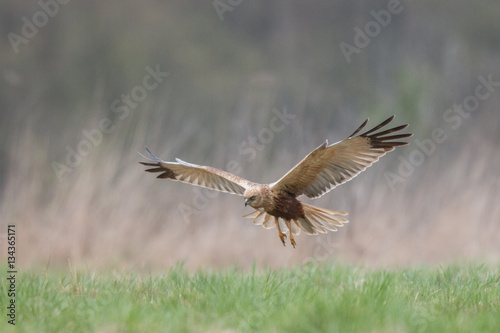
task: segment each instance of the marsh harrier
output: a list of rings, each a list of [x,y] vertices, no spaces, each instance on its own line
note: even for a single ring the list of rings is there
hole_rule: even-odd
[[[299,234],[301,230],[311,235],[333,231],[349,221],[343,217],[348,213],[339,211],[324,209],[302,203],[297,197],[304,195],[310,198],[318,198],[336,187],[352,179],[397,146],[407,145],[409,142],[392,141],[412,136],[412,134],[392,134],[407,127],[407,124],[379,131],[393,120],[394,115],[374,128],[356,136],[367,124],[368,119],[346,139],[331,145],[326,141],[314,150],[279,180],[270,184],[261,184],[252,182],[220,169],[188,163],[178,159],[174,162],[163,161],[146,148],[151,158],[141,155],[152,163],[139,162],[151,168],[144,171],[160,173],[157,178],[175,180],[211,189],[243,196],[245,204],[255,208],[256,212],[243,216],[254,219],[253,223],[268,229],[276,226],[281,241],[285,246],[286,234],[288,230],[291,244],[294,248],[296,244],[293,235]]]

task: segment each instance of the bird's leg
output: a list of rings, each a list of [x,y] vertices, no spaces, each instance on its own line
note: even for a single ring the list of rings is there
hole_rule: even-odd
[[[289,239],[290,237],[290,242],[295,249],[296,243],[294,239],[291,227],[291,221],[289,220],[285,220],[285,222],[289,230],[290,235]]]
[[[282,232],[280,227],[279,222],[277,217],[273,217],[275,218],[275,223],[277,227],[279,233],[279,237],[285,247],[285,245],[286,235]]]

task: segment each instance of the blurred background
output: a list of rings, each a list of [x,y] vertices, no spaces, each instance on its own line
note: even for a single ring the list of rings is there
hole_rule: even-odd
[[[0,14],[0,189],[1,261],[6,260],[6,225],[16,224],[18,265],[85,265],[96,267],[164,268],[184,260],[186,267],[261,266],[280,267],[308,261],[335,261],[369,265],[407,265],[471,260],[500,261],[500,175],[500,131],[500,1],[492,1],[308,1],[104,1],[7,1],[2,2]],[[245,208],[241,197],[211,192],[176,182],[157,180],[139,164],[145,145],[164,160],[182,159],[193,163],[227,169],[258,183],[274,182],[323,141],[342,141],[368,117],[373,126],[395,113],[394,125],[410,123],[409,131],[415,133],[409,146],[399,148],[350,182],[319,199],[303,201],[321,207],[349,212],[350,223],[337,232],[318,236],[298,235],[298,248],[282,247],[275,229],[266,230],[241,217],[253,210]]]

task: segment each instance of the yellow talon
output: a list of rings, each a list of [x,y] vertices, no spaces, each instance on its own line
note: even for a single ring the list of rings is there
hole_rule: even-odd
[[[285,245],[286,247],[285,243],[286,245],[285,239],[286,241],[286,236],[285,234],[280,232],[279,236],[281,241],[282,241],[284,247]]]
[[[295,249],[296,243],[293,236],[291,225],[291,221],[289,220],[285,220],[285,222],[290,234],[290,242]]]
[[[285,244],[286,236],[281,230],[279,223],[278,218],[275,217],[275,224],[276,224],[279,235],[279,237],[283,244],[283,246],[287,246]]]

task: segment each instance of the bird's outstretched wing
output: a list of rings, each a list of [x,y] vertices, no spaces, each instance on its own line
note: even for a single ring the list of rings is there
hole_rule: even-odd
[[[399,126],[378,132],[377,131],[385,126],[393,120],[394,115],[374,128],[354,137],[359,132],[367,125],[368,119],[351,135],[345,140],[328,146],[327,141],[313,151],[278,181],[269,185],[272,191],[284,191],[297,196],[303,194],[311,198],[317,198],[328,192],[337,186],[350,180],[377,161],[388,152],[394,150],[396,146],[401,146],[409,144],[408,142],[392,141],[412,136],[414,134],[391,134],[406,128],[408,124]]]
[[[161,172],[156,178],[165,179],[169,179],[183,182],[211,189],[234,194],[242,195],[251,182],[228,172],[215,168],[207,166],[202,166],[188,163],[176,158],[176,162],[170,162],[164,161],[155,156],[147,147],[146,149],[150,155],[150,158],[140,155],[153,163],[139,162],[144,165],[154,167],[144,170],[148,172]]]

